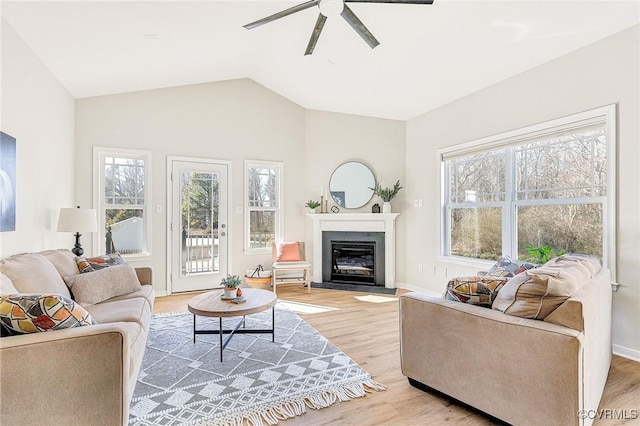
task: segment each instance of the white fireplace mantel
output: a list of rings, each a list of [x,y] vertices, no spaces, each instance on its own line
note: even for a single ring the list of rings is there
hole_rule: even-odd
[[[317,282],[322,282],[322,232],[327,231],[360,232],[383,232],[385,235],[385,287],[390,288],[395,288],[395,223],[398,213],[340,213],[338,214],[307,214],[313,220],[313,270],[312,281]]]

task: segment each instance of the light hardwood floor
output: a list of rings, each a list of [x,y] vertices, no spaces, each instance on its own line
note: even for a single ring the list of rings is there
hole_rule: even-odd
[[[423,392],[411,386],[400,372],[398,306],[397,297],[335,290],[315,289],[309,294],[297,285],[278,286],[279,300],[314,306],[325,312],[298,313],[318,331],[365,369],[374,379],[388,387],[386,391],[369,393],[366,397],[336,404],[330,408],[319,410],[308,409],[307,414],[279,423],[286,426],[303,425],[430,425],[452,424],[483,425],[495,424],[493,420],[480,413],[460,405],[440,395]],[[601,409],[624,410],[629,414],[633,410],[640,410],[640,364],[614,355],[608,380],[601,403]],[[187,301],[197,293],[192,293],[156,298],[154,311],[158,313],[187,311]],[[598,425],[640,424],[640,419],[604,419],[593,422]]]

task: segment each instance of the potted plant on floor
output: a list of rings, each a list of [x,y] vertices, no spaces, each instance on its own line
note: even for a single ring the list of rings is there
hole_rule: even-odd
[[[379,196],[383,200],[382,213],[391,213],[391,200],[397,196],[399,192],[402,188],[400,184],[398,179],[392,188],[384,187],[383,189],[377,181],[374,188],[368,187],[374,191],[374,195]]]
[[[221,282],[221,286],[224,286],[224,299],[232,299],[238,297],[237,290],[238,292],[238,287],[241,283],[241,278],[237,275],[233,275],[229,274],[224,278],[223,278]]]
[[[320,202],[313,200],[309,200],[304,206],[309,208],[309,213],[316,213],[316,209],[319,205],[320,207]]]

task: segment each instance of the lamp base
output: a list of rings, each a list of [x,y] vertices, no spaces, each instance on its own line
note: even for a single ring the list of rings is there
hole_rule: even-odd
[[[75,235],[75,239],[76,237],[74,248],[70,251],[77,256],[79,256],[83,255],[84,251],[80,243],[80,237],[81,235],[78,231]]]

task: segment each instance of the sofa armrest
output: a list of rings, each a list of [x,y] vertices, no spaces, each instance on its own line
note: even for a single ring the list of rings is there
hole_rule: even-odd
[[[512,424],[529,424],[546,423],[575,424],[579,422],[577,414],[581,404],[580,386],[582,363],[581,356],[583,333],[555,324],[506,315],[488,308],[450,301],[420,293],[408,293],[400,297],[401,368],[404,375]]]
[[[0,338],[0,394],[0,424],[81,425],[97,424],[106,425],[122,425],[126,423],[129,411],[127,389],[127,378],[129,374],[129,344],[126,329],[122,324],[115,323]],[[42,413],[47,413],[46,419],[42,417]]]
[[[152,268],[150,267],[136,267],[135,270],[136,273],[139,281],[141,285],[153,285],[152,282]]]

